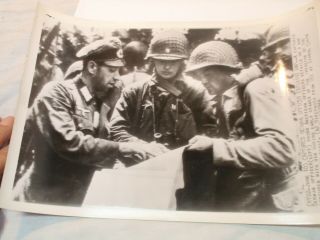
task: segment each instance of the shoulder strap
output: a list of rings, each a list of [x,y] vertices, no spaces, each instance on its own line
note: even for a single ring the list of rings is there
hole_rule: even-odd
[[[161,80],[163,81],[157,81],[157,85],[162,88],[169,92],[171,94],[175,96],[176,97],[180,97],[182,93],[181,91],[172,84],[167,81]]]

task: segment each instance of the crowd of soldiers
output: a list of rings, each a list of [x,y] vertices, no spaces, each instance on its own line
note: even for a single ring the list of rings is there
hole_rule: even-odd
[[[266,34],[266,41],[260,61],[254,63],[248,68],[243,68],[236,51],[230,44],[222,41],[210,41],[200,44],[190,53],[187,39],[183,33],[171,30],[160,32],[154,35],[149,47],[139,42],[132,42],[124,47],[125,62],[121,42],[116,38],[99,40],[87,45],[76,54],[79,61],[70,67],[62,81],[51,81],[44,86],[34,101],[28,112],[14,187],[15,199],[21,201],[74,206],[82,204],[94,172],[104,168],[128,167],[182,146],[186,146],[183,156],[185,188],[177,191],[177,208],[185,210],[237,211],[293,211],[296,204],[292,181],[295,158],[294,132],[288,97],[283,93],[274,79],[279,62],[285,66],[289,74],[292,70],[289,31],[287,26],[270,27]],[[147,69],[151,69],[153,74],[148,74]]]

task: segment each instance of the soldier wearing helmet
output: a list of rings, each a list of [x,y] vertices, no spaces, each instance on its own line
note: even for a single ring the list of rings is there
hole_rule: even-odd
[[[255,62],[248,68],[242,70],[240,74],[236,76],[236,80],[245,85],[249,82],[264,75],[272,76],[275,72],[281,63],[285,67],[287,75],[288,83],[288,88],[294,88],[293,84],[294,85],[292,77],[292,61],[290,45],[290,34],[288,25],[279,24],[279,25],[272,26],[267,29],[264,35],[265,44],[262,48],[262,54],[260,57],[259,61]]]
[[[123,64],[120,39],[110,38],[96,41],[82,48],[77,54],[82,64],[79,76],[66,81],[52,82],[46,84],[32,105],[28,114],[22,142],[23,147],[20,154],[19,163],[15,181],[16,200],[40,203],[70,205],[81,205],[94,172],[103,168],[113,168],[116,158],[130,155],[134,158],[144,159],[145,153],[138,144],[130,143],[119,143],[110,141],[107,126],[107,119],[113,106],[107,105],[105,99],[112,95],[117,83],[116,78],[119,69]]]
[[[202,136],[196,136],[189,141],[190,145],[188,151],[194,154],[208,153],[211,158],[202,158],[206,165],[210,164],[216,175],[216,181],[214,186],[215,198],[214,209],[224,211],[277,211],[275,202],[279,201],[279,184],[287,177],[286,170],[293,165],[295,158],[293,129],[292,119],[287,107],[287,99],[283,96],[279,87],[276,83],[267,78],[261,78],[251,81],[244,85],[235,80],[234,74],[238,73],[241,67],[236,51],[228,43],[217,41],[211,41],[200,45],[192,52],[186,71],[197,76],[208,88],[211,94],[215,95],[216,103],[216,116],[218,120],[218,135],[213,138]],[[292,210],[293,206],[292,202],[284,205],[281,210]],[[194,159],[185,159],[186,162],[198,160]],[[199,182],[202,176],[193,180]],[[197,171],[195,168],[188,171]]]
[[[297,115],[295,91],[295,79],[293,73],[292,55],[291,51],[290,36],[290,30],[287,24],[282,23],[277,25],[272,26],[265,32],[266,43],[263,49],[263,53],[261,57],[261,61],[265,69],[269,69],[267,76],[270,80],[281,84],[279,77],[281,75],[280,71],[284,71],[285,83],[282,87],[282,91],[289,101],[289,107],[294,121],[297,122]],[[295,202],[294,208],[297,210],[301,209],[301,204],[299,201],[299,191],[297,182],[298,168],[298,161],[287,170],[287,176],[282,183],[278,191],[281,192],[282,197],[281,202],[286,203]],[[282,205],[278,204],[278,209],[284,209]],[[286,193],[290,192],[289,197]],[[296,134],[296,140],[298,137],[296,132]]]
[[[262,50],[263,52],[260,61],[263,65],[265,69],[269,69],[267,73],[270,79],[275,80],[277,79],[279,68],[283,67],[284,71],[285,69],[286,83],[285,90],[288,96],[293,117],[297,120],[296,114],[295,99],[295,85],[293,73],[292,58],[290,39],[290,33],[288,25],[282,24],[278,24],[280,25],[272,26],[266,31],[265,35],[266,43]]]
[[[188,43],[186,38],[182,33],[173,31],[163,31],[154,36],[152,40],[147,54],[147,58],[154,67],[154,73],[148,79],[129,86],[124,91],[116,106],[114,113],[111,120],[111,132],[114,139],[118,141],[138,141],[149,142],[155,146],[154,155],[160,154],[168,148],[171,149],[187,144],[188,140],[198,132],[204,124],[204,116],[211,115],[210,106],[210,97],[202,84],[189,77],[186,77],[183,73],[185,66],[184,62],[188,57]]]
[[[260,59],[262,63],[272,71],[273,71],[280,60],[283,62],[286,68],[292,70],[292,60],[291,56],[290,37],[289,27],[286,25],[275,25],[277,26],[272,26],[267,30],[265,34],[265,38],[266,44],[262,49],[263,53]]]
[[[132,41],[125,46],[123,51],[124,53],[124,59],[126,64],[122,74],[123,74],[120,78],[124,85],[125,86],[127,86],[138,81],[149,78],[149,74],[147,72],[147,66],[145,58],[147,53],[148,48],[143,42],[137,41]]]

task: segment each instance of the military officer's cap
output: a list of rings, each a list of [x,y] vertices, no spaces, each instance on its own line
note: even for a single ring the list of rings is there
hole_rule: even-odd
[[[89,44],[78,51],[76,55],[79,59],[86,60],[102,61],[107,65],[116,67],[120,67],[124,65],[123,62],[123,54],[121,45],[121,41],[117,38],[113,37],[112,38],[104,39],[95,41]]]

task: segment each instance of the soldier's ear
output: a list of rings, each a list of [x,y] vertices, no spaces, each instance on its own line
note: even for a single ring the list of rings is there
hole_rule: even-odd
[[[98,66],[96,62],[92,60],[89,60],[87,64],[87,70],[90,74],[95,75],[96,75],[98,68]]]

